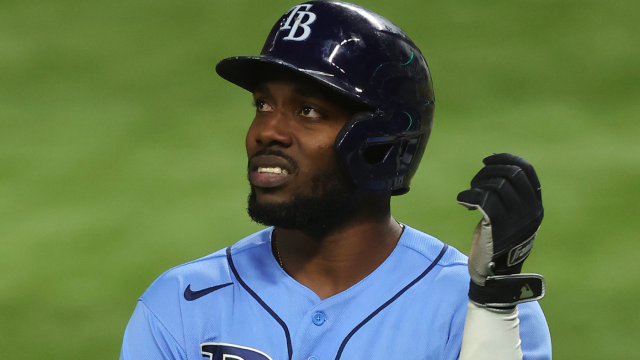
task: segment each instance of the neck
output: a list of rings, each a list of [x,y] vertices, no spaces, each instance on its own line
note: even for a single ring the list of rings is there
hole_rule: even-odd
[[[278,256],[285,271],[296,280],[316,293],[320,298],[324,299],[343,291],[354,285],[375,270],[391,253],[396,246],[403,229],[390,214],[388,198],[386,202],[375,204],[364,202],[355,215],[345,222],[336,222],[332,225],[318,226],[313,229],[291,229],[275,228],[273,236],[274,253]]]

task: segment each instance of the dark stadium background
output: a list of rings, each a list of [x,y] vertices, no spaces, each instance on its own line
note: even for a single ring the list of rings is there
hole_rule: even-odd
[[[243,140],[253,112],[249,94],[221,80],[214,72],[215,62],[230,55],[257,54],[273,22],[296,2],[288,1],[193,0],[33,1],[0,0],[0,352],[2,359],[117,359],[123,331],[138,297],[156,277],[169,268],[212,252],[262,228],[250,222],[244,211],[248,188]],[[437,99],[435,128],[410,194],[393,200],[393,212],[397,219],[436,236],[467,253],[477,215],[456,204],[455,198],[481,166],[481,158],[493,152],[513,152],[534,163],[541,179],[546,216],[526,270],[545,274],[549,293],[541,303],[551,328],[555,359],[637,359],[640,349],[640,317],[635,313],[640,295],[639,201],[640,197],[640,1],[623,1],[393,1],[369,0],[358,2],[399,24],[421,47],[432,69]]]

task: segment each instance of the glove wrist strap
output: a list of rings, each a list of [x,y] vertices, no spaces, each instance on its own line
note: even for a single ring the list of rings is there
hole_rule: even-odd
[[[512,275],[492,276],[487,277],[484,287],[470,281],[469,299],[480,306],[503,309],[508,308],[512,308],[521,303],[538,300],[543,298],[545,294],[545,285],[543,276],[538,274],[516,274]]]

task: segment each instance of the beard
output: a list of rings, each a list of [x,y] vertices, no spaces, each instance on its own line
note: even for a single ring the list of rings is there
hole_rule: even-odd
[[[356,186],[340,168],[333,171],[328,171],[317,175],[312,178],[311,195],[295,195],[290,201],[279,203],[270,203],[264,204],[258,203],[254,187],[252,185],[248,200],[247,212],[254,222],[268,226],[274,226],[286,229],[327,229],[347,220],[352,216],[355,202]]]

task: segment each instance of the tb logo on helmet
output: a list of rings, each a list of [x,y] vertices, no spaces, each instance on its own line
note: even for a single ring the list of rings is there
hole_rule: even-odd
[[[282,40],[295,41],[302,41],[307,39],[311,33],[311,28],[308,26],[316,20],[316,15],[308,10],[314,5],[305,4],[297,5],[292,8],[289,16],[285,24],[279,30],[290,30],[289,34]],[[303,28],[303,33],[297,37],[295,36],[299,28]],[[304,7],[303,11],[299,10]],[[290,24],[294,21],[293,25]]]

